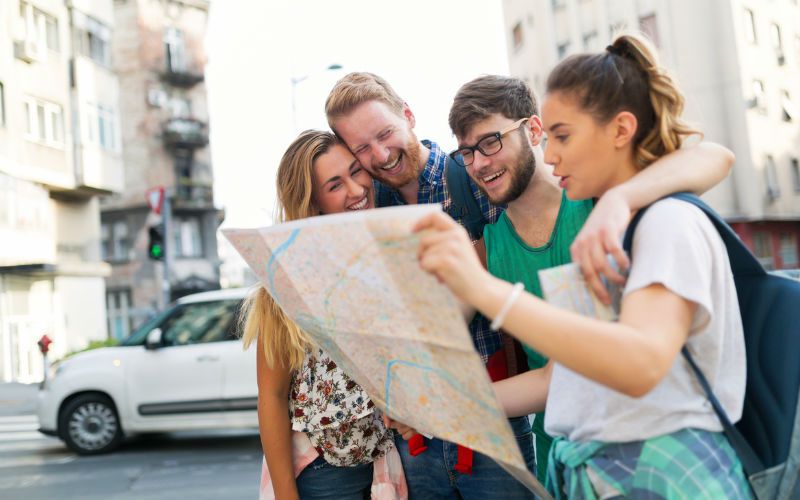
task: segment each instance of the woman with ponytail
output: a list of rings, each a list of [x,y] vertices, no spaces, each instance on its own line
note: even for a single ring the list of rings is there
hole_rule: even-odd
[[[641,219],[633,240],[631,265],[623,293],[618,322],[607,322],[559,309],[486,272],[474,254],[465,231],[438,213],[419,222],[421,266],[441,279],[459,297],[532,348],[556,363],[526,394],[497,392],[506,407],[510,400],[534,413],[546,409],[545,431],[556,438],[550,453],[547,486],[556,498],[584,499],[595,498],[753,498],[740,463],[723,432],[719,421],[680,350],[686,345],[733,422],[741,417],[745,387],[744,339],[736,292],[725,246],[710,220],[695,206],[672,198],[654,202]],[[570,199],[597,198],[680,146],[686,137],[698,133],[681,119],[684,98],[657,60],[655,52],[643,37],[631,35],[619,37],[603,53],[576,55],[563,60],[550,74],[542,107],[543,127],[548,136],[545,157]]]
[[[405,486],[399,456],[394,448],[393,434],[383,424],[381,415],[362,388],[337,366],[326,353],[314,345],[306,334],[287,317],[263,287],[259,286],[245,301],[241,316],[244,346],[256,344],[257,360],[259,428],[264,456],[259,498],[297,499],[324,499],[404,498]],[[310,130],[302,133],[289,147],[281,159],[277,174],[279,223],[324,214],[374,208],[374,193],[372,179],[346,147],[332,133]]]

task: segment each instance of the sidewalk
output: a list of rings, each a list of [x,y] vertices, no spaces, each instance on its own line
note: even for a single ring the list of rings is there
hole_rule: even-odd
[[[14,382],[8,383],[4,383],[0,382],[0,416],[30,415],[36,412],[38,384],[23,384]]]

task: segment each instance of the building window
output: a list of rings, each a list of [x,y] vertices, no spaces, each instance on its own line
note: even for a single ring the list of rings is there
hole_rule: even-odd
[[[123,221],[119,220],[112,223],[105,223],[101,224],[101,252],[103,260],[114,262],[123,262],[129,260],[130,242],[129,234],[127,224]]]
[[[202,248],[202,237],[200,221],[197,217],[177,217],[174,219],[173,240],[173,247],[175,250],[174,256],[178,258],[182,257],[187,258],[191,258],[202,257],[203,253]]]
[[[119,144],[117,118],[116,113],[113,108],[106,106],[88,103],[85,105],[86,111],[86,116],[83,126],[84,138],[87,143],[95,143],[105,150],[112,152],[117,152]]]
[[[785,64],[785,58],[783,50],[782,43],[781,31],[779,25],[775,23],[770,25],[770,38],[771,44],[775,52],[777,59],[778,66]]]
[[[0,82],[0,126],[5,126],[6,124],[5,115],[6,117],[5,108],[5,103],[4,86],[2,82]]]
[[[753,44],[757,44],[757,37],[756,32],[755,21],[753,12],[749,9],[744,9],[744,25],[745,37],[747,41]]]
[[[766,232],[755,232],[753,235],[754,253],[760,263],[768,270],[774,269],[774,260],[771,242],[770,233]]]
[[[787,90],[782,90],[781,95],[782,117],[783,121],[790,122],[794,120],[798,117],[798,113],[796,108]]]
[[[758,80],[754,80],[752,84],[753,97],[751,103],[751,107],[754,107],[763,113],[766,113],[767,108],[766,103],[766,98],[764,85],[762,81]]]
[[[776,165],[774,159],[770,154],[766,157],[765,173],[766,193],[769,200],[771,201],[780,197],[780,189],[778,181]]]
[[[650,15],[639,18],[639,23],[641,31],[647,36],[656,47],[660,47],[660,43],[656,15],[651,13]]]
[[[110,337],[119,340],[127,338],[133,330],[133,318],[131,314],[131,294],[130,290],[107,291],[107,306],[108,332]]]
[[[796,235],[791,233],[782,233],[780,236],[780,247],[779,252],[781,259],[782,268],[794,268],[798,267],[798,251]]]
[[[600,49],[599,44],[599,38],[597,32],[593,30],[593,32],[588,33],[583,36],[583,46],[584,50],[592,52],[596,51]]]
[[[26,96],[23,101],[26,117],[26,139],[43,143],[50,146],[61,147],[64,141],[63,116],[62,106],[56,104]]]
[[[19,2],[19,13],[20,39],[25,58],[43,59],[44,55],[44,48],[54,51],[59,51],[58,19],[34,7],[30,4],[26,2]]]
[[[164,35],[164,41],[165,45],[167,70],[173,73],[183,73],[187,70],[187,66],[185,44],[183,32],[175,28],[165,28]]]
[[[800,66],[800,34],[799,36],[795,36],[794,41],[795,58],[796,58],[797,65]]]
[[[795,192],[800,192],[800,160],[797,158],[790,158],[791,169],[793,182],[793,188]]]
[[[570,46],[569,42],[565,42],[560,44],[557,46],[557,56],[558,60],[560,60],[564,58],[568,55],[570,47]]]
[[[111,66],[110,30],[106,25],[99,21],[78,11],[73,9],[73,13],[74,35],[76,51],[83,56],[87,57],[99,64],[107,67]]]
[[[522,27],[520,22],[515,24],[512,30],[512,37],[514,50],[518,50],[523,44],[523,34]]]

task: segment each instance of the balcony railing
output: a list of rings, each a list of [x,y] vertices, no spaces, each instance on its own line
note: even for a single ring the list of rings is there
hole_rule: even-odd
[[[175,204],[177,208],[207,208],[213,206],[213,188],[210,183],[199,181],[186,177],[180,177],[178,182],[175,199]]]
[[[194,68],[182,67],[179,65],[171,65],[167,64],[165,70],[161,72],[160,77],[162,81],[176,87],[189,88],[204,80],[204,75],[201,70]]]
[[[173,118],[168,120],[164,124],[162,134],[165,147],[169,149],[177,148],[188,149],[192,149],[205,147],[208,143],[208,135],[206,123],[192,118]]]

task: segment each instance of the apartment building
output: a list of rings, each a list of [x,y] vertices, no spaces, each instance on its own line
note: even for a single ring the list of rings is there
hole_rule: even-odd
[[[203,0],[114,0],[113,64],[123,97],[120,103],[122,155],[124,164],[125,191],[102,199],[102,258],[112,265],[112,273],[106,280],[109,336],[123,338],[140,323],[165,306],[165,302],[189,293],[220,288],[216,233],[222,214],[213,205],[212,172],[208,142],[208,115],[204,77],[204,55],[203,44],[209,4]],[[164,230],[164,214],[156,215],[147,204],[145,192],[159,186],[164,186],[172,208],[165,234],[166,261],[148,258],[149,228]]]
[[[101,260],[99,197],[123,190],[123,180],[119,141],[118,83],[110,67],[110,34],[113,28],[113,0],[14,0],[0,3],[0,242],[0,380],[27,382],[42,380],[44,364],[36,342],[45,334],[51,339],[51,359],[86,346],[89,340],[106,338],[105,290],[104,279],[110,272],[110,266]]]
[[[573,53],[604,50],[618,29],[634,29],[645,32],[659,49],[663,63],[673,72],[686,96],[685,117],[703,130],[707,139],[724,144],[736,154],[736,162],[729,178],[703,197],[727,220],[767,268],[800,268],[800,72],[800,3],[796,0],[502,0],[511,73],[524,79],[541,95],[547,75],[557,62]]]

